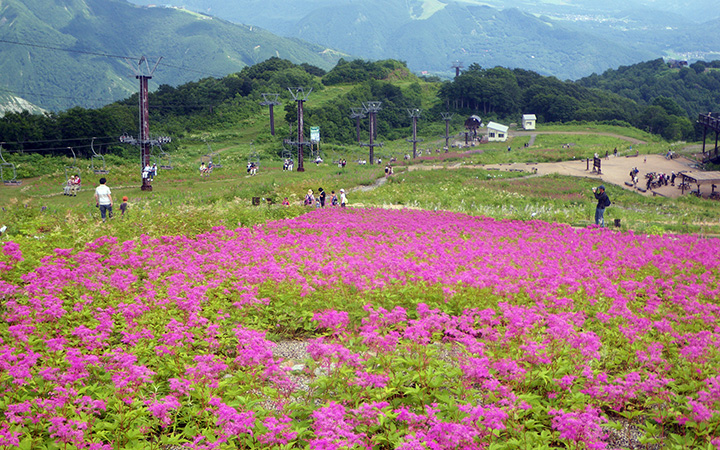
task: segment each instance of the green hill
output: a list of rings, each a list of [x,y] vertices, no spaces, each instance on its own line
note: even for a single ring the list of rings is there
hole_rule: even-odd
[[[698,114],[720,109],[720,61],[705,62],[699,61],[692,64],[688,67],[678,68],[671,68],[661,59],[649,61],[606,71],[600,75],[594,75],[578,80],[577,84],[585,87],[596,88],[615,93],[633,100],[642,105],[652,105],[663,99],[670,99],[681,108],[691,119],[695,120]]]
[[[206,76],[220,77],[273,56],[278,56],[297,63],[303,62],[329,70],[340,55],[326,48],[276,36],[265,30],[251,26],[242,26],[208,16],[173,8],[149,8],[134,6],[122,0],[70,0],[61,2],[32,0],[4,0],[0,7],[0,85],[11,93],[21,92],[28,101],[47,109],[60,110],[74,106],[97,107],[126,97],[138,89],[131,66],[143,55],[154,61],[163,56],[152,83],[177,85]]]

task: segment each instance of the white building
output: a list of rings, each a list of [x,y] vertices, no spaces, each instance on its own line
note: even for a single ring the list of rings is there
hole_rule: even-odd
[[[509,127],[501,124],[490,121],[487,126],[487,137],[489,142],[503,142],[507,140]]]
[[[524,130],[535,130],[536,126],[536,116],[533,114],[524,114],[522,117],[522,126]]]

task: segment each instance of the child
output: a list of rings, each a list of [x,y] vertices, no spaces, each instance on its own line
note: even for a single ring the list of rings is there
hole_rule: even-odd
[[[120,204],[121,217],[124,217],[125,212],[127,211],[128,203],[128,198],[127,196],[123,196],[121,206]]]

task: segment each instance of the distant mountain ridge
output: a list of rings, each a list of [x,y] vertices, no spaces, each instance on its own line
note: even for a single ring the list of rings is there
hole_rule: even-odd
[[[9,93],[20,93],[30,102],[48,109],[65,109],[76,105],[95,107],[124,98],[138,90],[132,66],[142,55],[154,60],[163,57],[151,82],[154,86],[161,84],[176,85],[208,76],[220,77],[273,56],[278,56],[297,63],[307,63],[329,70],[342,55],[328,48],[278,36],[256,26],[242,26],[209,16],[172,8],[147,8],[134,5],[122,0],[1,0],[0,9],[0,87]]]
[[[661,57],[712,59],[720,57],[720,37],[694,22],[720,18],[714,0],[670,1],[610,0],[602,2],[587,0],[570,0],[561,2],[489,0],[164,0],[170,3],[211,14],[234,22],[256,24],[276,33],[332,47],[363,58],[378,59],[392,58],[406,61],[413,71],[450,77],[452,61],[461,60],[467,65],[474,62],[486,67],[502,66],[523,68],[563,79],[576,79],[611,68]],[[131,0],[137,3],[149,3],[154,0]]]

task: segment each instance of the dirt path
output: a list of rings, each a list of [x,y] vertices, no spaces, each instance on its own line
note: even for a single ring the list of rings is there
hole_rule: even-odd
[[[671,186],[664,186],[644,193],[631,186],[627,186],[625,182],[630,180],[629,173],[632,168],[637,167],[639,171],[638,177],[640,181],[638,187],[645,188],[645,174],[651,172],[671,174],[672,172],[691,171],[693,162],[682,157],[671,160],[666,159],[663,155],[641,155],[637,157],[615,157],[611,155],[608,159],[602,159],[601,174],[592,173],[592,160],[590,164],[590,170],[587,170],[588,165],[585,160],[530,164],[526,163],[498,164],[479,166],[461,166],[468,168],[483,168],[487,170],[520,171],[535,172],[539,175],[545,175],[556,174],[583,177],[596,178],[598,182],[611,183],[647,196],[654,196],[653,192],[663,196],[676,198],[682,195],[681,189]],[[710,192],[711,186],[705,185],[702,191],[705,195]]]
[[[682,157],[671,160],[666,159],[663,155],[641,155],[637,157],[611,156],[607,159],[602,159],[601,174],[592,172],[592,162],[590,162],[590,170],[587,170],[589,164],[584,160],[580,160],[551,163],[514,163],[479,165],[455,164],[450,166],[438,164],[434,165],[420,164],[408,166],[408,171],[427,170],[450,170],[460,168],[526,172],[531,176],[538,176],[554,174],[582,177],[595,178],[599,183],[611,183],[647,196],[660,195],[675,198],[682,196],[681,190],[672,186],[664,186],[644,193],[624,183],[630,180],[629,173],[632,168],[637,167],[639,171],[639,182],[638,187],[645,188],[645,174],[651,172],[671,174],[672,172],[689,171],[693,170],[693,162]],[[703,194],[708,194],[712,188],[708,185],[704,185],[701,190]]]
[[[348,189],[348,192],[358,191],[363,192],[365,192],[373,190],[380,186],[384,185],[387,181],[387,177],[386,176],[382,176],[374,181],[371,185],[364,186],[360,186],[353,188]]]

